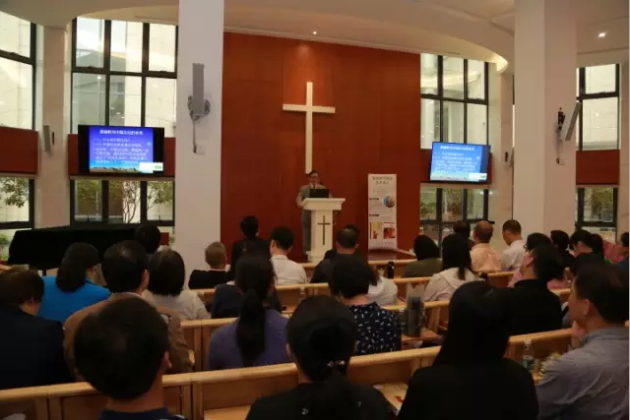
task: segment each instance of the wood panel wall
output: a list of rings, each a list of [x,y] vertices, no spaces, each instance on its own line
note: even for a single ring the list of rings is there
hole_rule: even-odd
[[[6,173],[25,174],[32,175],[37,174],[38,170],[38,144],[39,140],[38,133],[32,130],[19,129],[10,127],[0,126],[0,173]]]
[[[601,184],[618,184],[620,180],[620,150],[598,150],[596,151],[578,151],[576,154],[576,184],[580,185]]]
[[[239,222],[245,215],[252,214],[259,217],[262,236],[267,236],[274,226],[287,225],[296,233],[295,256],[301,252],[301,211],[296,205],[295,199],[299,187],[306,183],[304,167],[305,142],[304,137],[305,114],[282,112],[282,104],[305,104],[306,81],[314,82],[314,101],[316,105],[336,107],[336,115],[314,115],[313,166],[335,196],[347,198],[337,226],[354,223],[361,229],[362,247],[367,244],[367,174],[372,173],[396,173],[398,177],[398,200],[399,246],[409,249],[416,234],[419,214],[419,186],[428,169],[423,167],[420,146],[420,60],[418,55],[373,49],[267,37],[225,33],[224,61],[222,163],[222,241],[228,244],[241,237]]]

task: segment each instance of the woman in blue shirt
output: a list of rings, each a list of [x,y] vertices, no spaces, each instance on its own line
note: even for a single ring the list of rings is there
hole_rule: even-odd
[[[86,243],[75,243],[67,249],[56,276],[47,276],[43,277],[45,289],[43,299],[38,313],[40,317],[56,321],[64,324],[67,318],[75,312],[109,298],[110,292],[106,289],[91,282],[89,278],[94,274],[95,268],[99,262],[99,253],[95,247]]]

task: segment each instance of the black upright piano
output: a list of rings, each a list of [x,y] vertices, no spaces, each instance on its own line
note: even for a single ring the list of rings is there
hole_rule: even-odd
[[[121,241],[134,239],[135,226],[129,227],[89,226],[90,227],[62,226],[63,227],[46,228],[17,231],[10,246],[8,265],[29,265],[32,269],[45,270],[59,267],[66,250],[74,243],[83,242],[93,245],[102,257],[107,248]]]

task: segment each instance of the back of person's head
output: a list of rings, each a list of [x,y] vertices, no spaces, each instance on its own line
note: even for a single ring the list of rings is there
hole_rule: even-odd
[[[0,306],[4,306],[19,307],[23,305],[29,305],[33,306],[33,315],[35,315],[44,295],[44,285],[43,281],[37,272],[20,268],[13,268],[0,274]]]
[[[270,260],[262,255],[254,254],[244,254],[237,263],[235,283],[244,296],[236,332],[238,345],[240,349],[243,361],[245,367],[252,366],[259,355],[264,351],[265,339],[265,311],[264,302],[274,286],[275,276],[273,266]]]
[[[158,252],[152,256],[149,262],[149,279],[148,290],[155,294],[165,296],[178,296],[183,289],[186,271],[183,259],[179,253],[171,249],[167,249]]]
[[[628,232],[624,232],[620,237],[620,243],[622,247],[627,248],[629,247],[629,234]]]
[[[109,304],[102,309],[87,316],[80,324],[76,333],[74,343],[74,354],[77,370],[97,391],[114,400],[127,401],[136,400],[148,393],[156,381],[160,381],[164,371],[170,368],[168,326],[153,306],[141,299],[120,299]]]
[[[520,224],[517,220],[512,219],[505,221],[502,227],[502,231],[510,233],[514,235],[521,235],[522,231],[521,225]]]
[[[345,258],[337,261],[333,264],[331,276],[329,283],[329,288],[333,296],[339,296],[345,299],[351,299],[357,296],[368,294],[370,284],[374,283],[375,274],[367,262],[357,258]]]
[[[447,270],[453,268],[458,268],[458,278],[464,281],[466,274],[466,270],[472,271],[471,265],[472,265],[467,238],[458,234],[451,234],[444,239],[442,243],[442,270]]]
[[[132,240],[127,240],[114,245],[107,249],[103,257],[101,265],[103,276],[111,293],[136,292],[140,290],[144,284],[145,287],[148,277],[147,269],[148,267],[148,256],[146,250],[139,242]]]
[[[474,231],[474,236],[479,243],[488,244],[492,238],[493,234],[493,226],[487,221],[481,221],[476,224]]]
[[[537,246],[529,252],[530,258],[525,258],[523,262],[525,265],[530,264],[536,276],[536,278],[545,282],[556,279],[563,279],[564,267],[560,252],[556,247],[550,244],[542,244]]]
[[[226,249],[224,245],[220,242],[214,242],[206,247],[205,252],[205,260],[208,265],[212,268],[219,268],[224,266],[226,262]]]
[[[288,252],[293,245],[294,237],[293,233],[290,228],[282,226],[280,227],[276,227],[272,232],[270,238],[271,246],[276,248],[282,251]]]
[[[419,261],[427,259],[439,258],[439,248],[433,239],[426,235],[420,235],[415,238],[414,243],[413,249],[417,259]]]
[[[593,252],[596,245],[592,233],[584,229],[579,229],[572,234],[570,238],[570,246],[577,254],[587,252],[584,248],[588,248]]]
[[[291,354],[300,371],[313,383],[303,403],[311,419],[328,419],[335,420],[358,419],[360,408],[353,394],[353,388],[345,377],[350,360],[354,352],[357,336],[357,331],[353,316],[349,309],[335,299],[329,296],[314,296],[302,302],[289,320],[287,327],[288,339]]]
[[[471,231],[470,225],[468,222],[464,221],[457,221],[453,226],[453,232],[462,236],[468,239],[470,237]]]
[[[611,324],[623,324],[628,318],[629,313],[628,296],[628,274],[612,266],[602,265],[587,266],[580,271],[573,284],[572,292],[569,299],[569,308],[571,319],[583,325],[589,321],[599,319]]]
[[[154,225],[143,224],[138,227],[135,232],[135,240],[140,243],[148,254],[152,254],[156,252],[160,246],[161,240],[161,233],[158,227]]]
[[[592,234],[593,248],[593,252],[599,254],[604,255],[604,242],[602,236],[598,234]]]
[[[551,230],[551,240],[553,244],[560,252],[564,252],[568,250],[569,246],[569,235],[565,231],[559,230]]]
[[[525,247],[526,251],[532,251],[537,247],[541,245],[551,245],[552,243],[551,239],[547,236],[541,233],[532,233],[527,236]]]
[[[98,264],[100,259],[98,250],[92,245],[85,243],[74,243],[66,251],[59,268],[56,278],[56,284],[59,289],[64,292],[74,292],[85,284],[87,275],[87,271],[92,269]]]
[[[485,282],[469,282],[458,288],[451,298],[449,306],[449,327],[435,364],[472,364],[497,361],[503,358],[509,339],[509,329],[505,301],[494,288]]]
[[[358,238],[360,231],[358,227],[356,225],[352,224],[347,224],[345,227],[345,229],[349,229],[355,232]]]
[[[358,236],[356,231],[352,229],[346,227],[346,228],[339,230],[336,235],[336,242],[338,247],[347,250],[355,250],[358,245]]]
[[[255,239],[258,234],[259,230],[259,224],[258,219],[254,216],[249,215],[243,218],[240,224],[241,230],[247,239]]]

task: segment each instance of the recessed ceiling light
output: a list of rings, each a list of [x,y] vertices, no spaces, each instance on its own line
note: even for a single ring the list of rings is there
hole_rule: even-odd
[[[313,35],[317,35],[317,31],[313,31],[312,33]]]
[[[605,38],[607,34],[606,32],[601,32],[598,34],[598,38]]]

